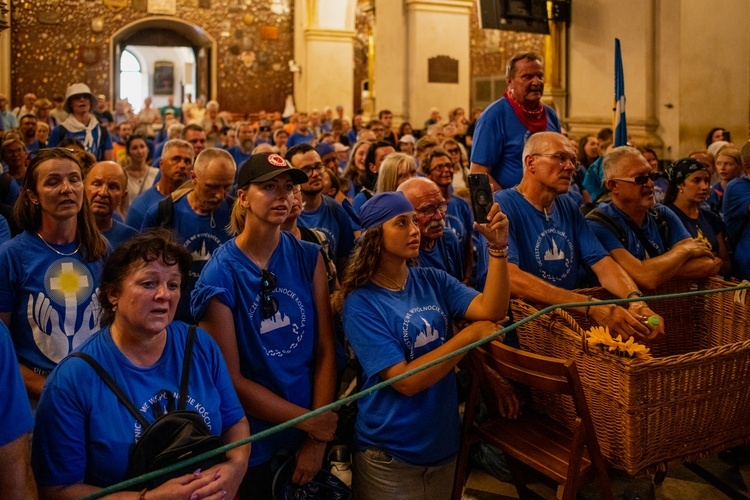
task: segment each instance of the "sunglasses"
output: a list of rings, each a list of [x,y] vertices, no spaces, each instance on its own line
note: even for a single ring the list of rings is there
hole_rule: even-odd
[[[263,311],[263,320],[267,319],[273,316],[278,312],[279,306],[278,300],[272,295],[272,291],[276,288],[277,283],[275,275],[271,272],[265,269],[262,271],[261,288],[261,304]]]
[[[640,185],[646,185],[650,179],[654,183],[659,177],[659,173],[655,172],[650,172],[652,173],[636,176],[637,177],[621,178],[614,178],[611,180],[619,181],[623,181]]]

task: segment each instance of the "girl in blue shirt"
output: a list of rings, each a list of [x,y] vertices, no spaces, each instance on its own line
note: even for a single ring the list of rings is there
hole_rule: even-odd
[[[334,340],[326,273],[318,245],[301,241],[281,229],[292,207],[294,186],[307,182],[307,176],[300,170],[291,168],[280,155],[273,153],[256,153],[241,167],[238,177],[238,198],[233,210],[231,226],[239,235],[215,251],[203,270],[192,295],[191,305],[193,314],[218,343],[227,362],[231,376],[254,434],[333,402],[336,380]],[[327,441],[334,438],[337,416],[330,411],[297,424],[296,428],[274,434],[253,444],[248,471],[240,491],[240,499],[271,499],[274,457],[281,451],[296,452],[296,465],[292,480],[299,485],[309,482],[321,467]]]
[[[484,294],[475,292],[441,270],[408,266],[419,254],[420,233],[413,207],[401,192],[379,193],[363,205],[359,216],[363,234],[350,262],[342,287],[344,328],[364,371],[364,389],[418,367],[490,335],[498,329],[495,322],[503,318],[508,307],[510,291],[507,258],[508,221],[495,203],[486,223],[473,226],[487,238],[490,258]],[[358,500],[390,498],[434,500],[450,498],[460,430],[454,368],[462,356],[457,356],[360,399],[356,427],[353,485],[353,493]],[[453,321],[460,318],[477,322],[453,335]],[[518,410],[517,401],[510,397],[507,410],[514,416]]]

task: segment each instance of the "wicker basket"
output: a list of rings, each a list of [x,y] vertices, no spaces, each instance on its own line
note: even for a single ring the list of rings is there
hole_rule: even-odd
[[[583,348],[582,333],[592,325],[583,315],[558,310],[518,327],[521,348],[543,355],[576,360],[602,451],[605,457],[631,474],[664,470],[669,464],[692,460],[750,440],[750,306],[735,303],[733,293],[714,293],[649,302],[650,307],[665,318],[666,336],[651,346],[653,358],[626,358],[613,355],[598,348]],[[574,416],[572,401],[534,393],[534,406],[569,426]],[[651,295],[681,292],[696,289],[717,289],[729,287],[736,284],[712,278],[707,280],[671,282]],[[512,307],[516,322],[538,311],[522,300],[513,300]],[[613,298],[601,288],[582,291],[600,298]]]

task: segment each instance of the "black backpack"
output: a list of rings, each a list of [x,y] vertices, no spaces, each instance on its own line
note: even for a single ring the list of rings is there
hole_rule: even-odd
[[[174,464],[178,462],[218,448],[225,445],[220,437],[212,435],[197,411],[185,410],[193,346],[196,333],[196,325],[190,325],[184,354],[178,404],[175,411],[170,411],[159,417],[153,423],[149,423],[100,364],[87,354],[75,351],[71,356],[81,358],[89,364],[117,397],[120,402],[136,419],[143,428],[142,436],[132,451],[129,462],[128,478],[133,478]],[[197,463],[157,477],[136,485],[133,489],[138,490],[144,487],[152,489],[173,478],[188,474],[199,468],[204,470],[226,461],[226,455],[222,453]],[[170,406],[174,403],[171,392],[165,390],[161,392],[171,397]]]
[[[186,195],[188,192],[184,192],[176,199],[171,195],[165,198],[158,203],[156,223],[158,227],[173,229],[174,221],[174,203],[180,199],[180,197]],[[226,201],[229,204],[230,208],[233,207],[236,198],[228,194]]]

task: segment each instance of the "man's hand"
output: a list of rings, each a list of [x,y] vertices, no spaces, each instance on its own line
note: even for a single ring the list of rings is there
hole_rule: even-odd
[[[599,325],[608,327],[612,338],[621,335],[623,340],[627,340],[632,336],[639,338],[645,338],[651,333],[649,328],[640,321],[640,317],[619,306],[612,304],[597,306],[593,302],[590,311],[590,315]]]
[[[658,320],[658,324],[655,326],[647,325],[649,331],[646,335],[637,337],[637,340],[647,342],[657,341],[665,332],[664,319],[649,308],[647,304],[643,302],[631,302],[629,305],[628,312],[641,322],[645,324],[654,315]]]

